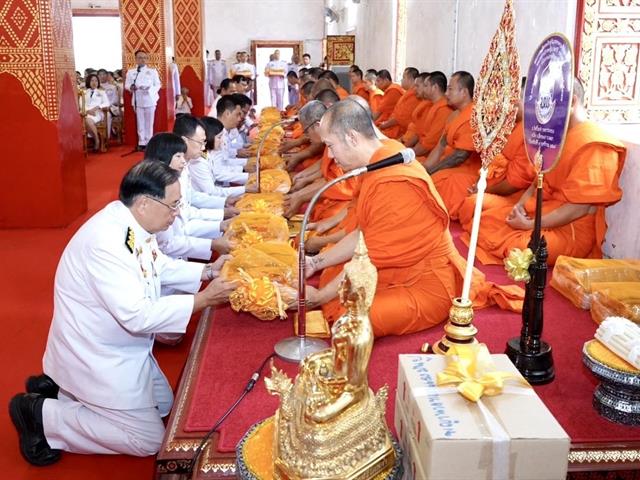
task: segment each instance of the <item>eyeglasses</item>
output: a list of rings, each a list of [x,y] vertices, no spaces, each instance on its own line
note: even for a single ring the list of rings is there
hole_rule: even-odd
[[[314,126],[320,122],[316,121],[314,122],[303,129],[303,133],[305,133],[306,134],[308,130],[312,128]]]
[[[193,142],[198,144],[202,147],[204,147],[206,143],[206,140],[202,141],[199,141],[190,137],[184,137],[187,138],[189,140],[193,141]]]
[[[183,205],[183,201],[178,201],[178,203],[174,205],[170,205],[154,197],[147,195],[143,195],[146,197],[164,206],[173,212],[179,212]]]

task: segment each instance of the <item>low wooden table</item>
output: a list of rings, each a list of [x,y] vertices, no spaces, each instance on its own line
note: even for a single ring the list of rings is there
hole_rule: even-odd
[[[186,432],[184,428],[205,345],[213,324],[213,311],[206,310],[202,315],[193,341],[190,354],[178,388],[173,410],[169,418],[165,437],[157,459],[156,479],[171,480],[192,478],[201,480],[234,478],[236,470],[234,454],[220,454],[216,449],[218,437],[215,433],[208,447],[204,449],[195,472],[192,476],[179,474],[186,471],[196,450],[206,432]],[[572,472],[632,470],[640,469],[640,440],[631,442],[573,443],[568,457],[570,477]],[[233,415],[228,421],[233,422]],[[580,479],[586,478],[581,474]]]

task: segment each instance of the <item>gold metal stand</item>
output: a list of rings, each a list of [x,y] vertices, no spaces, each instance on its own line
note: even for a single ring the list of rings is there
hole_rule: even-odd
[[[472,323],[474,314],[471,300],[458,297],[453,299],[452,307],[450,308],[448,321],[444,328],[446,334],[433,347],[434,353],[441,354],[445,354],[453,344],[468,344],[477,343],[475,336],[477,333],[477,329]]]

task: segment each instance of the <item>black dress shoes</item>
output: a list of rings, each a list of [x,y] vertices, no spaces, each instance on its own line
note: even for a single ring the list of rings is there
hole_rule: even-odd
[[[57,399],[59,390],[59,387],[46,373],[38,376],[30,376],[27,380],[25,385],[27,393],[35,393],[40,395],[45,398]]]
[[[42,409],[45,398],[37,394],[31,393],[18,394],[11,399],[9,406],[9,413],[13,423],[18,432],[21,453],[27,462],[36,466],[44,466],[52,464],[58,461],[61,456],[60,450],[52,449],[47,442],[44,433],[42,417]]]

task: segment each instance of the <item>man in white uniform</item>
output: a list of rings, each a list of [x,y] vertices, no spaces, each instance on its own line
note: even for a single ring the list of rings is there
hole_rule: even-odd
[[[252,98],[253,81],[256,77],[256,71],[255,66],[248,62],[248,54],[243,51],[238,53],[239,61],[231,66],[230,77],[232,78],[237,75],[240,75],[250,80],[250,87],[244,93],[250,98]]]
[[[222,133],[221,146],[220,151],[216,152],[213,160],[215,180],[223,184],[238,184],[243,185],[247,183],[249,174],[243,170],[247,163],[247,158],[237,158],[239,149],[238,145],[234,146],[234,139],[231,134],[238,126],[243,117],[242,110],[242,105],[234,99],[234,95],[229,95],[221,98],[217,105],[217,119],[223,124],[224,128]]]
[[[272,60],[268,62],[265,68],[265,74],[269,79],[269,86],[271,94],[271,105],[282,111],[284,107],[284,103],[283,99],[285,86],[285,77],[288,70],[288,66],[286,62],[280,59],[280,51],[275,49]]]
[[[217,89],[220,87],[222,81],[228,77],[228,72],[226,62],[225,60],[221,58],[221,50],[215,50],[214,55],[215,55],[215,59],[207,61],[207,74],[208,84],[213,94],[213,98],[215,98]]]
[[[142,50],[138,50],[135,54],[135,57],[138,67],[127,71],[125,83],[125,88],[132,93],[132,105],[136,113],[136,118],[138,138],[138,149],[142,151],[153,134],[154,117],[156,107],[159,97],[160,82],[157,70],[147,66],[148,54]]]
[[[15,395],[10,403],[10,415],[19,435],[21,452],[27,461],[35,465],[48,465],[59,460],[61,450],[86,454],[124,454],[143,456],[155,454],[159,449],[164,433],[162,418],[169,413],[173,398],[172,390],[152,354],[154,339],[157,334],[184,334],[192,314],[208,306],[224,303],[235,286],[216,278],[221,265],[192,263],[169,259],[159,251],[154,235],[171,225],[179,209],[180,191],[177,172],[161,162],[142,162],[133,167],[125,176],[120,187],[120,200],[110,203],[82,226],[66,246],[57,270],[54,289],[54,312],[43,362],[45,375],[30,378],[27,384],[28,393]],[[161,287],[170,287],[185,294],[161,296]],[[202,280],[212,280],[204,290],[198,292]]]

